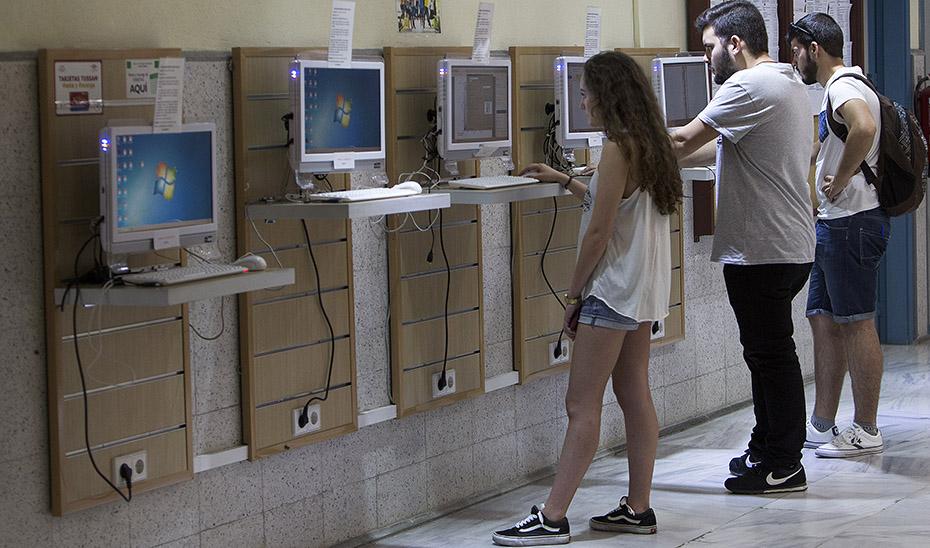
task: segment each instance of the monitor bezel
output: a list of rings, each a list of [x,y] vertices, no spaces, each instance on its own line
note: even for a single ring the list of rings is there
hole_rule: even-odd
[[[654,85],[658,103],[660,107],[664,122],[668,131],[673,131],[685,126],[668,126],[667,120],[665,90],[664,65],[669,64],[702,64],[705,66],[706,98],[708,104],[712,98],[711,87],[711,80],[709,67],[704,57],[695,55],[696,56],[670,57],[656,57],[653,61],[652,68]]]
[[[553,69],[555,88],[555,98],[557,102],[555,111],[558,123],[556,132],[557,142],[565,149],[589,148],[592,141],[602,141],[606,136],[603,131],[583,132],[571,132],[569,123],[571,108],[571,101],[568,79],[568,65],[575,63],[584,64],[588,58],[577,56],[561,56],[556,58]]]
[[[192,245],[211,241],[216,234],[219,211],[217,185],[217,135],[215,123],[199,123],[183,124],[179,131],[165,132],[156,132],[152,126],[109,126],[102,129],[99,135],[101,181],[101,208],[104,218],[101,228],[102,244],[105,251],[110,254],[125,254]],[[211,177],[212,217],[209,222],[183,226],[169,226],[141,231],[121,232],[117,223],[112,221],[117,210],[117,196],[115,192],[115,176],[118,157],[116,144],[119,137],[168,133],[201,133],[210,132],[211,140]],[[104,150],[100,143],[104,138],[109,140],[109,150]],[[169,245],[158,245],[166,241]]]
[[[474,61],[470,59],[443,59],[438,62],[437,69],[438,86],[441,92],[441,114],[438,118],[440,125],[440,155],[448,159],[461,159],[463,155],[471,154],[474,158],[483,149],[505,149],[508,154],[513,142],[513,114],[512,63],[510,59],[491,58],[488,62],[484,63]],[[477,68],[498,67],[507,67],[507,105],[508,109],[507,124],[507,138],[493,141],[482,141],[463,143],[454,143],[451,129],[453,117],[452,82],[452,72],[455,67]]]
[[[297,131],[291,144],[297,152],[295,156],[302,172],[320,173],[353,170],[355,162],[371,162],[384,161],[386,154],[386,129],[385,65],[383,61],[353,61],[347,66],[335,66],[325,60],[300,59],[291,63],[291,70],[297,70],[298,76],[292,79],[295,85],[291,86],[292,100],[295,110],[294,115]],[[364,70],[378,69],[379,75],[380,145],[377,151],[346,151],[319,153],[306,153],[303,146],[306,127],[304,112],[305,107],[304,84],[305,68]],[[348,168],[338,167],[345,164],[353,166]]]

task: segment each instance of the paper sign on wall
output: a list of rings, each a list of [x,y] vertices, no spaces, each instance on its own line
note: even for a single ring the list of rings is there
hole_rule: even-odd
[[[489,2],[481,2],[478,11],[475,31],[472,55],[472,60],[481,63],[488,63],[490,59],[490,41],[491,31],[494,9],[494,4]]]
[[[600,51],[601,17],[601,8],[596,6],[588,6],[586,14],[586,27],[584,49],[584,57],[588,58],[594,55]]]
[[[157,78],[158,82],[156,93],[155,109],[153,127],[153,132],[169,132],[179,130],[182,122],[183,88],[185,60],[181,58],[160,58]]]
[[[155,59],[149,59],[145,60],[126,60],[126,98],[155,98],[156,94],[159,60]]]
[[[352,51],[354,24],[355,2],[346,0],[334,0],[332,7],[330,39],[328,53],[328,61],[331,66],[340,67],[349,67],[352,60]]]
[[[55,93],[56,113],[60,115],[99,114],[103,113],[102,86],[102,61],[73,62],[55,62]]]

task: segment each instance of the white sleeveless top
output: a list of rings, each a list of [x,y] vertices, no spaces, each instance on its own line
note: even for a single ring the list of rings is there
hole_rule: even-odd
[[[661,320],[667,316],[671,282],[670,226],[668,216],[660,213],[650,193],[637,188],[630,197],[621,200],[615,220],[612,236],[602,257],[584,290],[582,296],[596,296],[617,313],[640,322]],[[590,222],[598,183],[598,173],[591,178],[584,201],[578,243],[578,252]]]

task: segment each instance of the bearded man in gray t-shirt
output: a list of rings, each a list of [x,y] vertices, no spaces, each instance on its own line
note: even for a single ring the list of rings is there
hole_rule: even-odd
[[[806,283],[814,256],[815,244],[813,210],[807,182],[813,126],[804,86],[790,65],[777,63],[768,56],[765,23],[757,8],[745,1],[731,1],[710,8],[697,18],[696,27],[702,32],[705,51],[716,83],[722,86],[699,116],[671,136],[682,165],[706,165],[716,156],[718,195],[717,223],[711,259],[724,264],[724,274],[729,301],[737,319],[746,362],[751,372],[755,423],[746,452],[730,461],[731,477],[724,486],[735,494],[755,494],[806,490],[807,486],[800,453],[805,440],[806,414],[802,376],[793,338],[792,300]]]

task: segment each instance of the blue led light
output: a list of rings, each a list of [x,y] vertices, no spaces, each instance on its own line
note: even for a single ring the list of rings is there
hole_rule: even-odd
[[[110,145],[110,141],[108,138],[104,137],[100,139],[100,144],[101,150],[105,152],[109,150]]]
[[[290,72],[290,76],[291,78],[296,80],[298,78],[299,74],[298,70],[296,69],[292,69]]]

